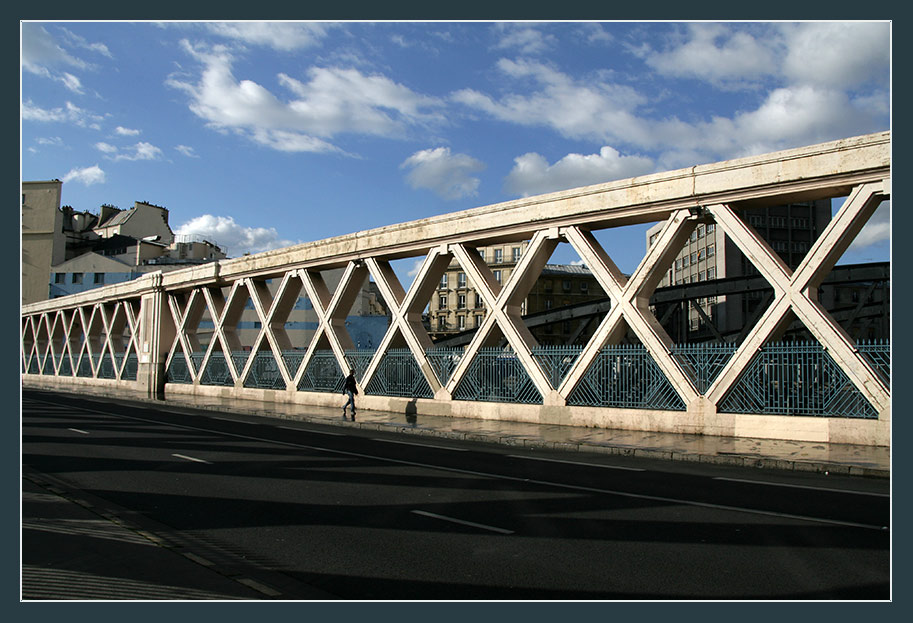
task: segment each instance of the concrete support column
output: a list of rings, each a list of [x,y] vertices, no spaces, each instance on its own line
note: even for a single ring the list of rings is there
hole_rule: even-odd
[[[149,398],[164,400],[165,394],[166,363],[170,348],[175,338],[175,330],[165,298],[165,291],[162,287],[162,273],[150,274],[151,288],[141,296],[140,320],[139,327],[137,386]]]

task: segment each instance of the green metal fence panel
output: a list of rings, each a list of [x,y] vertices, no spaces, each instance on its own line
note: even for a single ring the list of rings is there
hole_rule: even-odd
[[[61,359],[60,367],[58,372],[58,376],[73,376],[73,371],[71,362],[69,357],[65,352]]]
[[[176,351],[169,364],[166,373],[166,383],[192,384],[193,380],[182,351]]]
[[[465,376],[455,389],[453,399],[458,400],[514,403],[521,404],[542,404],[543,398],[531,380],[514,352],[509,349],[493,348],[482,348],[478,352],[469,367]]]
[[[719,412],[858,418],[877,418],[877,413],[823,348],[817,342],[780,342],[766,345],[755,356],[737,382],[720,403],[718,408]]]
[[[369,365],[375,354],[376,350],[368,350],[363,349],[359,350],[349,350],[344,353],[345,359],[350,369],[354,370],[356,379],[360,382],[364,379],[364,375]],[[344,370],[346,376],[350,370]]]
[[[117,354],[117,363],[118,367],[123,366],[121,374],[121,379],[135,381],[137,377],[138,365],[138,359],[135,353],[132,352],[126,355],[126,363],[124,363],[124,354]]]
[[[442,386],[447,384],[463,356],[464,352],[464,347],[438,347],[429,349],[425,353],[428,362]]]
[[[223,352],[219,351],[213,351],[210,355],[209,359],[205,367],[200,374],[200,385],[227,386],[234,386],[234,381]],[[191,356],[195,366],[198,370],[202,363],[204,354],[200,353],[195,353]]]
[[[298,385],[298,390],[329,393],[341,393],[344,385],[344,374],[340,369],[333,352],[329,350],[321,350],[314,352],[309,364]]]
[[[109,352],[104,352],[101,356],[97,374],[97,378],[112,379],[116,378],[114,363]]]
[[[857,342],[857,349],[868,359],[882,379],[886,384],[890,383],[891,363],[890,342],[887,340],[869,340]]]
[[[290,376],[293,378],[297,375],[298,369],[306,354],[306,351],[302,350],[298,350],[296,351],[286,351],[282,352],[282,357]]]
[[[567,404],[579,406],[593,406],[684,411],[687,406],[666,378],[644,346],[639,344],[606,346],[602,349],[581,380],[568,396]]]
[[[388,349],[381,360],[374,375],[365,390],[366,394],[373,395],[394,396],[416,398],[433,398],[433,393],[410,349]]]
[[[84,377],[88,378],[93,376],[91,364],[88,354],[83,354],[79,359],[76,376],[79,377]]]
[[[244,386],[250,388],[285,390],[286,384],[272,351],[259,351],[251,355],[254,359],[247,377],[244,382]]]
[[[549,381],[552,389],[558,389],[560,385],[582,352],[583,346],[567,345],[565,346],[537,346],[532,349],[532,355]]]
[[[738,343],[699,343],[697,344],[675,344],[672,348],[672,355],[691,379],[700,394],[704,394],[723,369],[738,348]]]

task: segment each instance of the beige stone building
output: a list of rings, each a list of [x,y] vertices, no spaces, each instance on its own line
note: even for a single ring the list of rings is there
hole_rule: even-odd
[[[429,304],[427,325],[430,337],[435,341],[480,327],[486,315],[483,299],[468,278],[460,265],[455,261],[450,264]],[[606,297],[592,273],[583,265],[547,265],[521,305],[521,315],[526,315],[553,310],[582,302]],[[528,247],[527,240],[509,244],[481,247],[477,250],[491,270],[497,283],[506,283]],[[540,324],[531,331],[541,345],[565,344],[587,339],[593,331],[579,332],[581,320],[558,320],[553,323]]]

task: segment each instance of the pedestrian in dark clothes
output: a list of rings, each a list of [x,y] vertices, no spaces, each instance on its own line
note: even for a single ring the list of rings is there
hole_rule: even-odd
[[[358,393],[354,370],[350,370],[349,374],[344,381],[344,393],[346,393],[348,397],[348,401],[343,405],[343,419],[346,419],[346,410],[349,405],[351,405],[352,411],[352,421],[355,421],[356,410],[355,401],[355,397]]]

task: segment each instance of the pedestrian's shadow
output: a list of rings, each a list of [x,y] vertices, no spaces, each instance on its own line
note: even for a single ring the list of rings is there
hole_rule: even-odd
[[[415,427],[417,423],[417,399],[414,398],[408,402],[405,409],[405,414],[407,423],[412,427]]]

